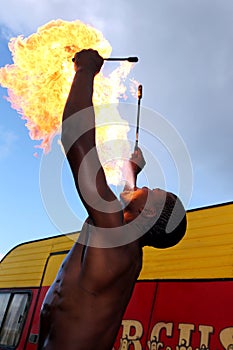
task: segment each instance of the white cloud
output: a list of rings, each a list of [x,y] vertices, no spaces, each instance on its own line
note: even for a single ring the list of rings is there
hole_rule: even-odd
[[[18,2],[14,0],[3,0],[3,3],[1,7],[0,18],[0,23],[13,31],[17,35],[22,33],[26,36],[36,31],[38,27],[52,20],[60,19],[69,20],[81,19],[81,17],[86,17],[85,14],[88,8],[93,8],[92,0],[90,7],[88,5],[86,1],[84,4],[77,4],[77,2],[72,0],[42,0],[38,1],[34,0],[22,0]]]
[[[112,2],[104,1],[98,2],[94,0],[87,0],[82,3],[75,0],[23,0],[17,2],[14,0],[2,0],[0,15],[0,25],[4,26],[12,31],[16,35],[22,34],[26,36],[35,32],[37,28],[52,20],[61,19],[70,21],[75,20],[80,20],[95,27],[100,30],[103,31],[106,26],[112,31],[114,26],[117,32],[121,32],[122,26],[128,26],[129,17],[125,22],[125,13],[129,6],[124,2],[120,0],[116,2]],[[132,3],[131,8],[135,3],[132,1],[128,3]]]

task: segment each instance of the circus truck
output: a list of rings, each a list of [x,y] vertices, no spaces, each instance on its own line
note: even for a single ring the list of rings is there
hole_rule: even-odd
[[[161,349],[172,350],[212,350],[233,350],[233,202],[188,211],[188,227],[186,236],[177,246],[165,249],[144,248],[143,268],[137,282],[130,302],[125,312],[119,332],[114,345],[114,350],[157,350]],[[39,330],[39,316],[42,303],[48,289],[54,279],[63,260],[78,236],[78,232],[29,242],[16,246],[2,260],[0,264],[0,349],[31,350],[36,350]]]

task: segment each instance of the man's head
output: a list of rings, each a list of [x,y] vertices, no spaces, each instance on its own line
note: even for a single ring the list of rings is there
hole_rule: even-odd
[[[140,188],[142,189],[136,188],[132,191],[126,191],[121,194],[121,200],[125,206],[124,211],[124,217],[126,224],[137,219],[137,222],[140,226],[143,233],[140,239],[141,246],[152,246],[158,248],[165,248],[173,246],[179,242],[183,237],[186,231],[186,215],[184,207],[178,197],[172,193],[157,189],[151,190],[146,187]]]

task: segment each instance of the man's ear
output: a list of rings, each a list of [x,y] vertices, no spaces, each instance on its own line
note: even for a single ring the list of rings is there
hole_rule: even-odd
[[[143,207],[139,209],[139,211],[142,216],[146,218],[153,218],[155,217],[157,212],[155,207],[147,207],[143,208]]]

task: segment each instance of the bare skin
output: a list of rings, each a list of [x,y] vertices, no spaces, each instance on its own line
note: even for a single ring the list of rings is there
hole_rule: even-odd
[[[139,238],[130,243],[112,248],[98,248],[76,242],[63,263],[55,281],[48,292],[41,311],[41,320],[38,350],[111,350],[120,326],[122,318],[129,301],[142,266],[142,247]],[[152,204],[159,203],[164,197],[164,191],[152,190],[145,188],[139,190],[136,186],[136,177],[145,163],[140,149],[136,150],[133,156],[139,166],[132,166],[134,177],[134,189],[127,190],[121,195],[121,199],[126,205],[124,211],[120,202],[108,186],[95,146],[95,117],[92,103],[93,85],[94,78],[101,68],[103,60],[95,50],[85,50],[75,56],[75,75],[63,114],[63,122],[75,113],[79,112],[88,107],[88,112],[79,117],[80,128],[87,128],[89,131],[79,138],[68,151],[67,156],[78,192],[85,206],[94,229],[100,227],[105,228],[111,234],[111,228],[121,227],[135,219],[143,209],[146,199],[150,196]],[[106,201],[106,210],[98,210],[99,195]],[[67,135],[72,131],[68,129],[62,131],[62,140],[66,150]],[[153,204],[148,213],[148,217],[155,214]],[[98,170],[96,182],[90,180],[96,172]],[[86,156],[91,149],[93,153],[91,160]],[[82,162],[83,170],[79,172]]]

